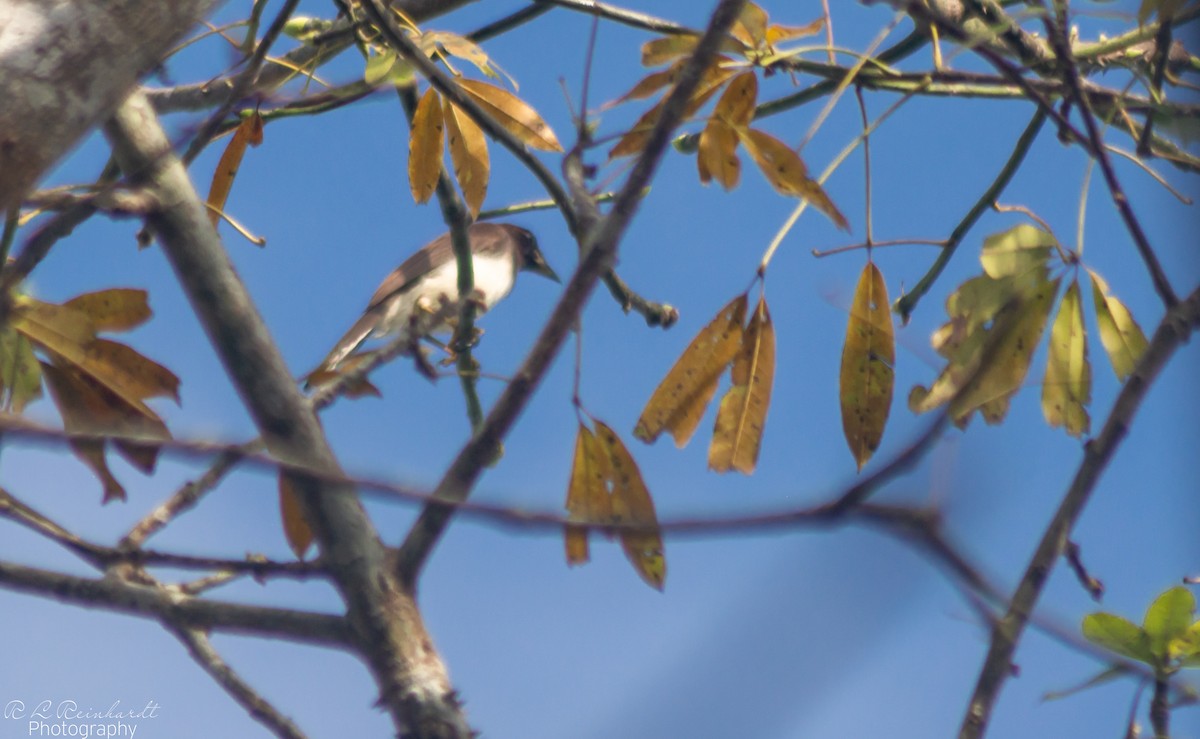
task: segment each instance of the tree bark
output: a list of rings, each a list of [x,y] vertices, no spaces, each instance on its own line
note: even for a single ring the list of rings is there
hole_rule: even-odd
[[[0,4],[0,140],[0,212],[17,205],[38,180],[94,126],[109,115],[145,74],[153,70],[170,48],[221,0],[180,0],[148,3],[137,0],[11,0]]]

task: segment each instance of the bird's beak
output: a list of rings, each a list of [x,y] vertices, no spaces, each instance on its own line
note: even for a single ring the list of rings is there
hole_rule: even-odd
[[[539,252],[526,263],[525,270],[542,276],[561,284],[561,280],[552,268],[551,268]]]

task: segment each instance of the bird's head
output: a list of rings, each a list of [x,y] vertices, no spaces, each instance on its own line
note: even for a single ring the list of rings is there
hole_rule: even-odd
[[[548,264],[539,248],[536,237],[529,231],[515,227],[511,227],[518,246],[518,252],[520,259],[520,270],[540,275],[553,281],[561,283],[560,278]]]

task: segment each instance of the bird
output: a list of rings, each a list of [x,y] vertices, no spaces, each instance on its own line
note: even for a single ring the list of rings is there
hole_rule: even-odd
[[[394,335],[405,335],[415,344],[421,338],[449,330],[459,313],[457,261],[452,246],[451,234],[447,232],[423,246],[384,279],[370,300],[363,314],[339,340],[311,376],[335,371],[366,339]],[[533,233],[516,225],[504,223],[473,223],[467,229],[473,267],[474,289],[469,299],[475,303],[480,314],[485,313],[512,290],[518,272],[524,271],[541,275],[556,282],[561,282],[543,256]]]

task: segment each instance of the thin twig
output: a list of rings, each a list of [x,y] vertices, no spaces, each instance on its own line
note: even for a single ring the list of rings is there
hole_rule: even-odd
[[[89,579],[0,561],[0,583],[14,591],[53,597],[62,603],[134,615],[205,630],[220,630],[238,634],[277,638],[344,649],[353,643],[353,632],[345,617],[293,610],[254,606],[208,599],[184,598],[168,595],[158,589],[127,583],[118,578]]]
[[[230,111],[251,91],[269,50],[282,32],[284,26],[298,5],[300,0],[286,0],[283,6],[257,46],[246,67],[233,81],[225,99],[199,128],[190,145],[181,158],[185,165],[189,165],[199,155],[212,139]]]
[[[977,221],[992,205],[1003,192],[1023,162],[1029,150],[1041,129],[1046,117],[1044,111],[1039,108],[1019,137],[1008,159],[990,185],[971,207],[951,233],[934,262],[914,287],[896,301],[895,310],[906,324],[917,304],[929,290],[948,264],[955,251]]]
[[[1151,276],[1152,281],[1165,307],[1169,310],[1179,301],[1177,297],[1125,194],[1118,180],[1087,97],[1083,92],[1078,70],[1071,56],[1065,28],[1060,28],[1046,16],[1044,20],[1048,35],[1058,57],[1064,80],[1080,111],[1086,131],[1091,155],[1095,158],[1107,185],[1114,204],[1132,238],[1137,249]]]
[[[171,625],[167,628],[184,644],[190,655],[247,713],[277,736],[287,739],[306,739],[304,735],[292,721],[281,713],[256,691],[227,664],[212,645],[207,635],[198,629]]]

